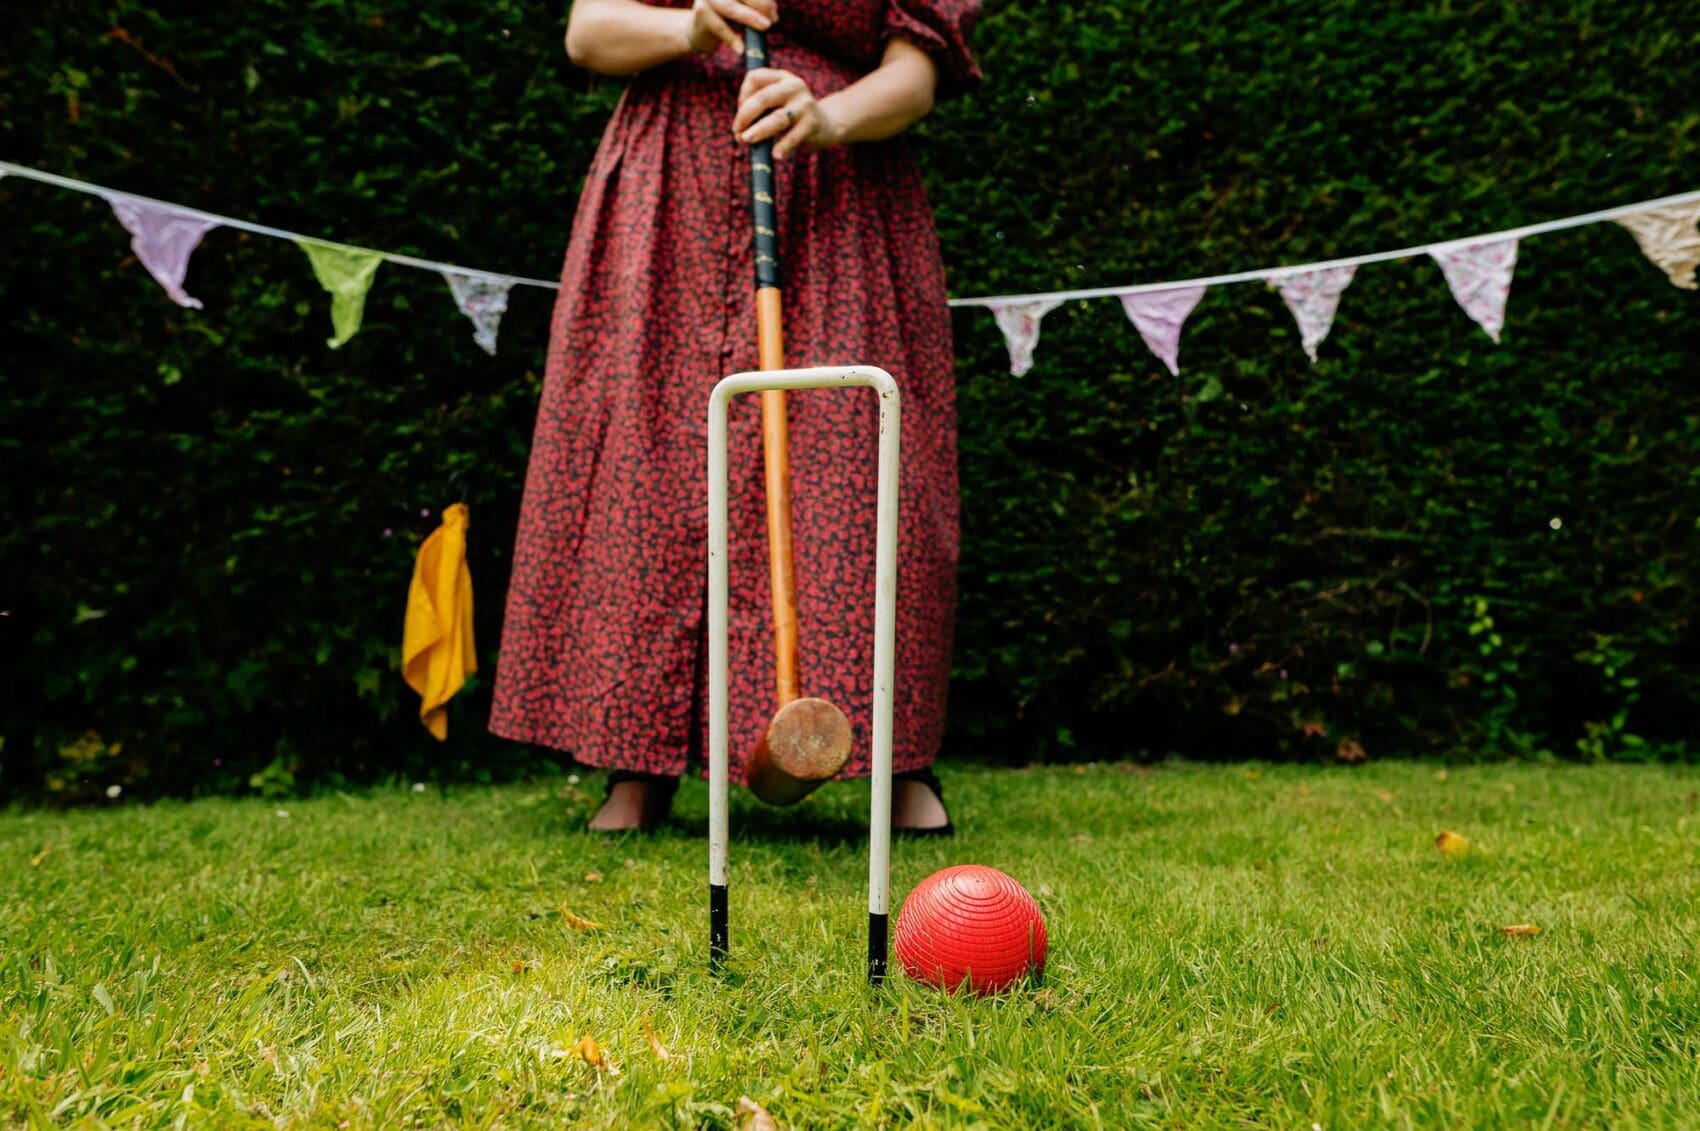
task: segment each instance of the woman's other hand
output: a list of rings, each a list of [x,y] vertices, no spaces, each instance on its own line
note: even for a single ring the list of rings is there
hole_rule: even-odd
[[[733,126],[734,133],[744,145],[775,139],[773,154],[775,159],[782,159],[801,147],[820,149],[839,144],[842,139],[837,123],[802,78],[784,69],[760,68],[747,72],[743,82]]]
[[[762,31],[769,29],[778,17],[777,0],[693,0],[688,31],[688,43],[691,51],[698,54],[707,54],[725,44],[741,55],[743,51],[742,33],[732,25],[748,26]]]

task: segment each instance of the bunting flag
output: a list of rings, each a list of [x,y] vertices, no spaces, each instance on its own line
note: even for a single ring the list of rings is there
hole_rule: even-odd
[[[1647,258],[1666,272],[1671,282],[1677,287],[1690,290],[1697,289],[1696,274],[1700,264],[1700,199],[1616,217],[1616,221],[1633,234]]]
[[[1004,335],[1011,362],[1011,373],[1016,376],[1023,376],[1032,368],[1034,352],[1039,338],[1041,319],[1050,311],[1060,305],[1063,299],[1046,299],[989,304],[997,323]]]
[[[1278,290],[1300,329],[1303,348],[1313,365],[1318,359],[1317,347],[1328,337],[1343,292],[1350,284],[1357,269],[1353,266],[1340,266],[1287,275],[1270,281],[1270,286]]]
[[[460,311],[473,322],[475,341],[493,357],[497,352],[497,336],[501,317],[506,312],[511,282],[475,276],[445,270],[440,272],[447,282]]]
[[[1463,309],[1497,344],[1500,340],[1508,297],[1518,253],[1518,240],[1509,239],[1482,243],[1439,245],[1429,248],[1429,253],[1439,264],[1453,295]]]
[[[1172,376],[1179,376],[1178,359],[1181,333],[1185,322],[1206,292],[1206,287],[1199,286],[1121,295],[1120,299],[1126,313],[1151,351],[1168,369]]]
[[[219,225],[216,219],[193,214],[141,199],[113,194],[105,197],[121,224],[133,236],[131,246],[138,259],[175,303],[187,308],[203,309],[203,302],[186,294],[182,287],[191,255],[206,233]]]
[[[300,239],[298,244],[309,258],[318,281],[332,297],[332,318],[335,336],[327,342],[333,348],[339,348],[354,336],[361,326],[365,299],[383,257],[379,252]]]

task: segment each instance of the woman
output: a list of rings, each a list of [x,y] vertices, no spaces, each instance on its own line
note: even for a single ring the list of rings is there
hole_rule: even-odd
[[[592,829],[649,828],[664,815],[679,777],[705,746],[706,404],[720,376],[756,368],[748,145],[775,141],[788,365],[878,364],[895,375],[904,397],[893,827],[947,833],[951,826],[929,767],[942,736],[955,592],[958,520],[952,356],[942,265],[917,166],[898,135],[930,110],[936,98],[979,79],[964,38],[979,0],[576,0],[569,19],[566,50],[577,65],[632,80],[606,131],[581,197],[565,262],[516,545],[491,728],[503,737],[569,750],[580,762],[617,770]],[[846,776],[866,776],[871,704],[876,407],[871,396],[817,390],[789,397],[802,686],[844,708],[859,739]],[[731,409],[731,735],[734,759],[753,745],[773,709],[759,405],[744,397]],[[742,27],[767,31],[771,67],[744,74]]]

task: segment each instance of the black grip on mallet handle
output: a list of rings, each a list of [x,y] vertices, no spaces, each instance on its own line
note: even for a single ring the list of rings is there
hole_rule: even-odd
[[[755,249],[756,284],[758,289],[780,287],[774,167],[771,140],[764,140],[751,146],[751,179]],[[757,29],[746,27],[744,31],[746,71],[768,66],[769,61],[765,34]]]

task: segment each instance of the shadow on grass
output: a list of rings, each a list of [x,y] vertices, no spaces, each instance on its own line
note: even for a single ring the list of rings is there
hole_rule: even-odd
[[[807,810],[778,810],[734,807],[729,820],[731,836],[734,841],[794,844],[816,843],[824,847],[840,847],[862,844],[868,839],[867,821],[857,821],[840,815]],[[669,817],[662,830],[683,837],[706,839],[708,832],[707,816],[690,815]]]

